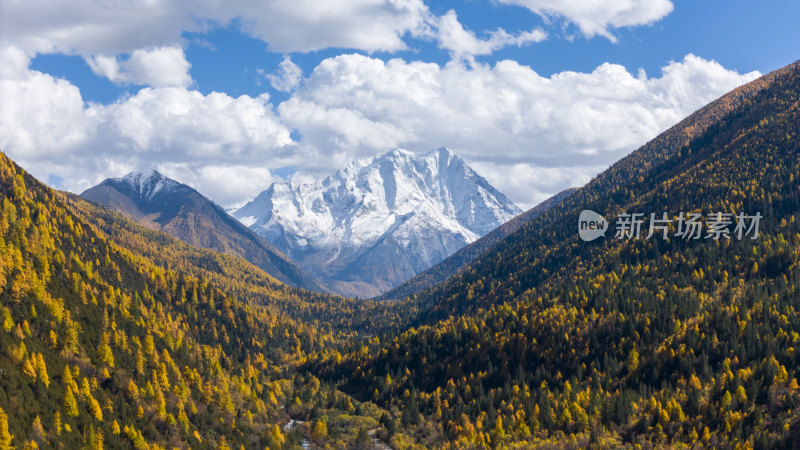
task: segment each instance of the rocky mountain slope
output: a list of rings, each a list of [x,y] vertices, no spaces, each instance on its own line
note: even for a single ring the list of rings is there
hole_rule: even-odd
[[[154,170],[147,172],[133,172],[121,178],[110,178],[82,193],[82,197],[120,213],[151,229],[163,231],[191,245],[243,257],[279,280],[290,285],[325,293],[325,288],[306,272],[301,269],[271,244],[251,231],[233,218],[220,207],[194,189],[169,178]]]
[[[438,264],[428,269],[379,297],[379,299],[402,299],[419,292],[438,283],[443,282],[454,275],[484,253],[490,250],[503,239],[521,228],[540,215],[548,211],[578,190],[578,188],[567,188],[534,207],[510,220],[474,242],[464,247]]]
[[[522,212],[455,154],[443,148],[421,155],[398,149],[378,156],[358,160],[320,181],[312,184],[276,183],[233,214],[237,218],[341,294],[356,296],[375,296],[418,274]]]

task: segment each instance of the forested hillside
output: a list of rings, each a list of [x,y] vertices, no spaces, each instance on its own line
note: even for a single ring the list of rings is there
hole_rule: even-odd
[[[0,159],[0,316],[0,447],[81,448],[214,448],[295,446],[308,437],[344,446],[358,438],[357,431],[376,427],[382,412],[373,405],[362,405],[311,375],[299,375],[291,368],[311,356],[327,354],[332,343],[345,343],[355,338],[364,309],[373,304],[314,294],[282,285],[257,268],[237,258],[195,249],[161,233],[150,231],[72,196],[50,190],[2,155]],[[309,421],[290,429],[285,427],[292,417]],[[298,320],[302,317],[325,323],[320,327]]]
[[[775,448],[795,446],[800,440],[798,375],[800,371],[800,228],[800,64],[795,63],[724,96],[625,158],[559,205],[524,226],[452,279],[408,300],[416,307],[418,327],[345,356],[341,362],[329,361],[313,366],[329,379],[342,381],[344,390],[394,411],[403,427],[428,445],[497,447],[521,442],[579,446],[641,445]],[[640,238],[616,239],[613,223],[605,238],[583,243],[577,236],[578,215],[582,209],[593,209],[612,221],[622,213],[644,213],[646,217]],[[676,236],[678,221],[671,223],[665,240],[660,232],[646,239],[650,212],[675,218],[681,213],[701,213],[703,235],[698,239]],[[759,233],[737,237],[735,216],[762,214]],[[731,213],[730,237],[707,238],[714,213]]]
[[[296,320],[313,324],[326,330],[335,330],[343,337],[353,337],[356,331],[371,333],[397,328],[401,322],[395,312],[389,315],[388,311],[397,311],[398,305],[389,303],[382,305],[376,302],[355,300],[292,287],[284,284],[254,265],[241,258],[196,248],[166,234],[143,227],[114,213],[71,194],[64,194],[65,205],[72,213],[97,227],[109,240],[160,267],[179,271],[209,280],[222,290],[229,293],[246,302],[265,306],[275,314],[284,314]],[[387,315],[370,313],[377,307],[387,311]]]

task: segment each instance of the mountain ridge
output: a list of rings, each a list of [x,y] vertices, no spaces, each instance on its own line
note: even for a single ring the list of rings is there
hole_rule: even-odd
[[[518,215],[477,240],[464,247],[434,266],[417,275],[398,286],[378,297],[379,300],[402,299],[445,281],[467,266],[482,254],[490,250],[503,239],[527,224],[539,215],[546,212],[560,203],[579,189],[572,187],[564,190],[554,195],[543,202]]]
[[[489,232],[520,212],[518,208],[472,169],[459,157],[445,147],[420,155],[401,149],[353,161],[331,175],[311,184],[275,183],[233,214],[237,218],[341,294],[371,297],[391,288],[443,259],[470,242]]]
[[[572,210],[576,221],[579,212],[583,209],[601,210],[595,192],[600,189],[605,189],[622,183],[629,184],[631,179],[637,180],[632,186],[642,183],[658,164],[662,164],[707,131],[711,127],[725,127],[725,123],[721,121],[760,93],[764,89],[773,85],[776,80],[788,77],[800,69],[800,60],[782,68],[766,74],[723,95],[716,100],[702,107],[642,146],[613,164],[606,170],[596,176],[585,185],[555,208],[534,219],[538,230],[552,225],[552,220],[561,220],[564,229],[573,229],[572,221],[568,225],[559,214],[564,209]],[[425,296],[432,299],[442,296],[449,298],[453,291],[446,293],[442,291],[447,282],[427,288]],[[520,241],[506,252],[505,256],[529,254]],[[492,265],[487,255],[482,255],[473,262],[472,267],[479,264]],[[529,226],[516,231],[510,238],[514,235],[533,234],[534,229]],[[561,243],[550,236],[539,235],[555,245]],[[631,193],[615,191],[615,199]],[[511,267],[508,263],[502,265],[507,270]],[[536,280],[541,277],[532,275]],[[460,274],[467,275],[463,270]]]
[[[245,227],[223,209],[191,187],[165,176],[154,170],[132,172],[120,178],[109,178],[80,194],[84,198],[112,209],[151,229],[163,231],[192,245],[242,257],[258,266],[282,282],[295,286],[320,292],[327,292],[326,288],[297,266],[277,248]]]

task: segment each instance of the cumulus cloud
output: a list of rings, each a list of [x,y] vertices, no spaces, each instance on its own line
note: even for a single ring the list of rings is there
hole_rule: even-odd
[[[163,174],[190,186],[194,187],[200,192],[229,209],[243,206],[250,199],[254,197],[274,181],[281,181],[274,177],[266,167],[250,165],[234,164],[218,164],[197,166],[185,163],[169,163],[160,165],[159,169]]]
[[[96,75],[105,77],[117,84],[128,84],[147,85],[155,87],[163,87],[178,86],[187,87],[193,83],[189,72],[191,65],[186,59],[183,48],[173,46],[136,50],[125,59],[121,59],[115,56],[87,56],[85,60]]]
[[[0,61],[3,61],[0,65],[0,79],[16,79],[25,77],[30,63],[30,57],[25,51],[13,46],[0,46]]]
[[[279,105],[278,112],[283,123],[303,133],[302,145],[326,151],[340,159],[343,153],[350,158],[365,156],[393,147],[404,147],[419,151],[446,145],[461,153],[468,162],[480,165],[484,170],[482,174],[515,201],[527,206],[534,199],[568,186],[551,184],[550,176],[507,177],[513,166],[521,175],[526,170],[556,169],[567,174],[577,172],[580,180],[586,181],[601,168],[612,163],[695,110],[731,89],[758,76],[757,72],[742,74],[728,70],[717,63],[692,55],[664,67],[659,77],[649,77],[643,72],[633,75],[622,66],[605,63],[590,73],[563,72],[544,78],[530,68],[513,61],[501,61],[494,65],[451,62],[445,66],[394,59],[387,62],[356,54],[327,59],[318,66],[288,100]],[[325,165],[326,161],[318,159],[317,164]]]
[[[268,43],[269,50],[286,53],[310,51],[336,47],[375,51],[394,51],[406,48],[403,38],[406,34],[421,35],[427,33],[430,13],[422,0],[333,0],[322,2],[311,0],[276,1],[236,0],[228,2],[172,0],[141,2],[116,2],[111,9],[105,0],[77,0],[71,1],[27,0],[23,2],[0,2],[0,40],[35,53],[59,53],[86,55],[113,55],[133,52],[139,49],[179,44],[183,31],[203,31],[215,26],[226,26],[238,18],[245,32]]]
[[[21,72],[15,72],[13,77],[0,79],[0,130],[0,148],[8,151],[17,150],[17,154],[25,160],[38,160],[68,155],[78,145],[94,132],[97,123],[96,118],[86,112],[81,94],[78,88],[67,81],[42,73],[25,69]]]
[[[275,108],[268,95],[232,97],[222,93],[203,94],[183,86],[147,87],[108,106],[84,102],[79,89],[68,81],[26,68],[29,54],[19,49],[5,48],[0,51],[10,62],[0,73],[0,147],[40,179],[63,177],[63,188],[78,192],[109,176],[119,176],[131,170],[152,167],[154,160],[165,173],[187,182],[226,207],[243,202],[265,188],[272,179],[271,170],[294,165],[297,179],[343,166],[349,160],[400,147],[423,152],[446,144],[513,200],[525,208],[562,189],[582,182],[719,95],[756,77],[759,73],[738,74],[714,62],[692,55],[666,65],[659,74],[631,73],[622,66],[604,63],[590,73],[564,72],[545,77],[514,61],[501,61],[493,65],[455,60],[443,65],[394,59],[387,62],[364,55],[352,54],[325,59],[293,90],[289,98]]]
[[[578,187],[583,185],[596,175],[606,169],[608,165],[585,165],[579,164],[569,167],[542,167],[525,163],[505,164],[493,162],[476,162],[471,165],[478,173],[483,175],[495,187],[502,186],[501,191],[516,202],[522,209],[526,210],[546,200],[554,194],[559,192],[568,187]]]
[[[181,87],[147,88],[109,105],[90,104],[84,101],[78,88],[67,81],[34,70],[26,70],[24,74],[0,80],[0,148],[42,180],[54,175],[64,178],[63,188],[79,192],[110,176],[120,176],[132,170],[152,167],[154,162],[194,183],[195,187],[222,204],[235,203],[262,190],[270,175],[267,169],[292,158],[295,145],[287,129],[275,114],[268,95],[231,97],[221,93],[204,94]],[[242,178],[235,180],[229,175],[239,169]]]
[[[106,138],[109,145],[127,152],[156,152],[160,158],[172,158],[175,153],[186,159],[202,158],[208,161],[227,162],[255,156],[262,149],[278,148],[293,143],[288,131],[274,115],[267,93],[257,97],[242,96],[234,98],[223,93],[213,92],[207,95],[180,88],[144,88],[135,95],[108,106],[93,105],[90,112],[102,117],[102,124],[98,130],[98,139]]]
[[[465,29],[458,19],[455,10],[449,10],[445,15],[438,19],[437,37],[439,41],[439,47],[448,50],[454,59],[478,55],[486,55],[507,46],[516,46],[520,47],[531,43],[540,42],[546,39],[547,35],[543,30],[538,29],[513,35],[500,28],[490,33],[488,39],[478,39],[474,32]]]
[[[283,53],[312,51],[328,48],[350,48],[368,51],[396,51],[406,49],[404,35],[424,36],[429,34],[431,17],[427,7],[422,0],[342,0],[321,2],[316,0],[293,0],[289,1],[261,2],[253,1],[239,7],[244,29],[250,34],[267,42],[270,50]]]
[[[199,30],[203,25],[190,17],[191,9],[177,1],[153,2],[117,2],[112,9],[104,0],[80,0],[68,1],[29,0],[22,2],[5,1],[0,4],[0,40],[34,53],[57,53],[88,55],[129,53],[137,49],[160,46],[166,43],[178,43],[182,30]]]
[[[296,88],[300,83],[302,79],[302,69],[294,63],[292,62],[290,57],[286,54],[280,64],[277,73],[265,75],[270,84],[277,90],[285,92],[290,92]]]
[[[670,0],[563,0],[497,0],[502,3],[519,5],[526,8],[545,18],[562,18],[576,25],[585,36],[590,37],[597,35],[603,36],[615,43],[616,39],[611,32],[610,28],[651,24],[663,18],[673,10],[674,6]]]
[[[176,46],[182,43],[182,32],[199,32],[236,23],[247,34],[266,42],[269,50],[282,53],[305,52],[336,48],[392,52],[407,49],[406,36],[439,40],[443,48],[465,54],[483,54],[508,45],[523,45],[545,39],[544,31],[534,30],[512,35],[500,29],[490,33],[488,39],[479,39],[460,25],[452,11],[439,18],[432,15],[423,0],[292,0],[262,1],[258,0],[206,1],[171,0],[140,2],[117,2],[110,8],[106,0],[75,0],[71,1],[27,0],[23,2],[5,1],[0,4],[0,40],[31,53],[61,53],[87,56],[131,54],[137,50]],[[612,28],[649,24],[661,19],[673,9],[672,0],[497,0],[503,3],[520,5],[546,18],[562,18],[574,24],[587,36],[601,35],[613,40]],[[113,66],[109,60],[97,61],[97,67]]]
[[[473,56],[489,54],[504,47],[529,45],[548,38],[541,28],[513,34],[501,29],[477,34],[461,25],[454,10],[435,18],[422,0],[276,0],[233,0],[229,2],[172,0],[116,4],[110,9],[106,0],[28,0],[24,2],[0,1],[0,147],[41,179],[64,179],[62,187],[79,193],[104,178],[151,167],[155,161],[162,172],[188,183],[224,206],[239,205],[267,186],[278,168],[295,166],[294,180],[305,180],[344,165],[349,160],[399,147],[423,152],[446,144],[460,154],[494,185],[525,208],[566,187],[579,184],[707,102],[758,75],[738,73],[691,54],[662,68],[661,74],[631,73],[620,65],[602,64],[590,73],[562,72],[546,77],[512,60],[489,65],[475,62]],[[452,61],[444,65],[394,59],[387,61],[353,53],[325,59],[306,77],[288,55],[267,79],[274,88],[291,95],[276,108],[268,95],[232,97],[222,93],[203,94],[193,90],[181,33],[200,32],[236,23],[248,35],[265,41],[269,50],[286,54],[336,48],[392,52],[407,49],[407,37],[427,39],[450,53]],[[673,10],[672,0],[497,0],[524,7],[546,18],[572,23],[586,36],[603,36],[614,41],[613,29],[655,23]],[[107,106],[85,102],[79,89],[68,81],[29,69],[31,59],[42,52],[82,55],[94,73],[115,83],[150,86]]]
[[[387,61],[351,53],[324,60],[290,99],[280,105],[277,109],[284,122],[303,133],[305,142],[313,141],[316,146],[374,150],[374,146],[389,147],[421,143],[446,143],[452,146],[486,148],[501,145],[507,158],[522,161],[534,156],[541,163],[560,158],[547,150],[559,147],[559,155],[567,154],[588,156],[628,149],[728,90],[757,76],[757,72],[741,75],[718,64],[692,55],[664,67],[660,77],[648,77],[643,73],[631,74],[623,66],[605,63],[590,73],[562,72],[544,78],[529,67],[510,60],[501,61],[493,66],[486,64],[465,65],[453,62],[446,65],[392,59]]]

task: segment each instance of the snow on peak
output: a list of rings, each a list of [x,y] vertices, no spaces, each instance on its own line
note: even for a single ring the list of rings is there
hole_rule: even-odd
[[[179,185],[179,183],[163,175],[153,168],[149,170],[137,171],[129,173],[121,178],[115,179],[115,181],[123,183],[127,185],[134,191],[138,193],[141,197],[150,199],[159,192],[165,189],[171,189]]]
[[[422,252],[409,256],[420,261],[421,266],[432,265],[460,248],[455,246],[472,242],[520,213],[520,209],[477,174],[458,156],[445,147],[420,155],[403,149],[395,149],[380,155],[356,160],[322,180],[309,184],[275,183],[232,215],[302,263],[304,257],[326,264],[349,255],[353,257],[368,248],[393,242],[407,253]],[[305,266],[316,274],[325,273],[326,268],[316,268],[310,263]],[[325,257],[308,255],[323,252]],[[416,245],[425,240],[425,246]]]

